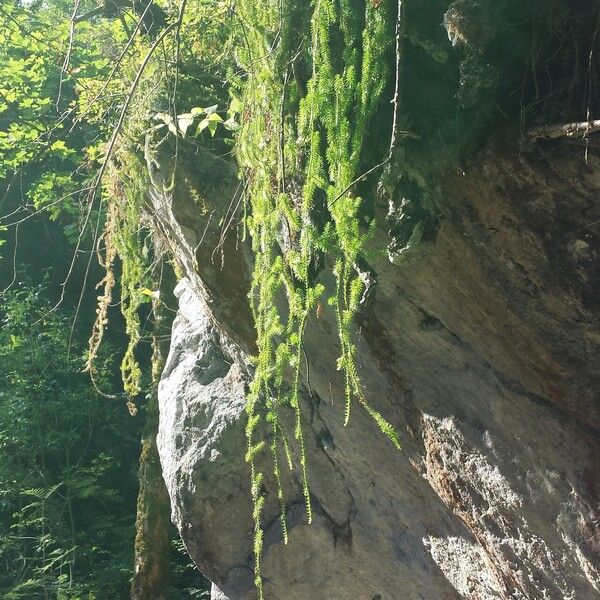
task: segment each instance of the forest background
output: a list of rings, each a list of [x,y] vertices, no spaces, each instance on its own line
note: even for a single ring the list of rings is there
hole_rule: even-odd
[[[227,121],[225,110],[230,103],[228,77],[233,77],[229,40],[233,34],[232,8],[225,1],[193,0],[184,8],[168,1],[131,3],[55,0],[0,0],[0,385],[0,597],[8,599],[92,599],[141,597],[140,582],[133,582],[136,508],[147,511],[153,491],[147,488],[141,495],[137,476],[144,480],[147,465],[140,464],[140,442],[155,423],[148,409],[154,387],[151,374],[153,326],[148,314],[154,288],[159,287],[162,267],[142,226],[120,239],[137,253],[136,283],[106,307],[111,326],[95,354],[91,370],[88,339],[93,331],[98,282],[105,276],[95,258],[107,250],[99,234],[106,225],[106,199],[114,194],[116,179],[107,168],[110,156],[136,156],[132,178],[143,180],[142,128],[173,128],[174,99],[190,108],[202,101],[208,110],[197,110],[185,127],[196,119],[197,142],[223,154],[229,153],[234,120]],[[172,599],[209,597],[207,583],[195,570],[171,524],[162,520],[156,536],[167,540],[167,564],[161,565],[161,593]],[[128,357],[136,378],[133,393],[123,394],[118,348],[128,346],[127,310],[136,321],[138,335]],[[119,262],[112,274],[120,285],[125,270]],[[138,538],[135,551],[140,555],[146,541]],[[163,302],[167,322],[172,308]]]

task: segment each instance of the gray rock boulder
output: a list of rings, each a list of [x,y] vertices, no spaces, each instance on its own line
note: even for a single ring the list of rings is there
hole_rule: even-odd
[[[481,154],[461,173],[445,175],[445,205],[436,206],[436,232],[422,237],[408,253],[393,262],[381,256],[369,266],[374,284],[356,330],[360,373],[369,400],[402,434],[404,449],[398,453],[363,410],[354,404],[349,426],[343,427],[343,383],[335,365],[338,352],[335,318],[329,306],[311,320],[306,333],[307,368],[303,370],[302,405],[315,519],[307,525],[297,470],[284,473],[290,543],[283,546],[272,482],[265,482],[270,494],[264,513],[265,541],[263,572],[268,600],[429,600],[433,598],[586,600],[600,597],[600,466],[598,354],[600,349],[597,260],[600,240],[584,228],[600,218],[600,160],[594,155],[584,170],[564,141],[539,158],[496,146]],[[232,263],[225,254],[223,268],[206,263],[189,268],[178,286],[179,311],[173,327],[171,348],[159,389],[161,418],[158,444],[174,520],[197,567],[214,582],[213,598],[253,599],[252,527],[248,469],[244,461],[245,390],[251,374],[248,312],[229,298],[219,307],[220,291],[238,284],[241,299],[246,294],[247,268],[242,250],[231,247]],[[182,242],[195,249],[206,225],[172,209],[168,218],[185,225]],[[404,247],[393,239],[395,225],[382,219],[373,244]],[[403,199],[391,197],[391,219],[395,219]],[[377,210],[383,218],[390,206],[381,199]],[[283,420],[289,431],[292,418],[284,409]]]

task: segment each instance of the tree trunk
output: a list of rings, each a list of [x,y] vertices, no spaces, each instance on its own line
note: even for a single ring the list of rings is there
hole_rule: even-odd
[[[131,594],[132,600],[167,600],[168,586],[170,575],[171,534],[170,511],[170,502],[163,478],[156,443],[159,416],[158,403],[158,381],[163,362],[161,335],[168,331],[171,321],[165,318],[157,302],[154,302],[155,321],[154,330],[152,369],[153,376],[152,391],[147,407],[146,424],[142,440],[139,472],[139,492],[137,505],[136,532],[134,552],[134,572]]]

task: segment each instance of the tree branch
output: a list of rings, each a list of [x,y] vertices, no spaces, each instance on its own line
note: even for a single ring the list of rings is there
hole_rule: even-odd
[[[100,5],[82,14],[78,15],[74,17],[74,23],[78,23],[83,21],[88,20],[96,16],[103,14],[105,9],[104,6]]]
[[[591,120],[590,121],[541,126],[530,129],[525,133],[526,137],[530,139],[557,139],[563,137],[585,137],[591,133],[600,132],[600,120]]]

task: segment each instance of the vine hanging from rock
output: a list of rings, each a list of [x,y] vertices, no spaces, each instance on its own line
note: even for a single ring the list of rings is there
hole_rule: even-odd
[[[262,599],[261,557],[264,543],[260,516],[264,505],[263,476],[257,458],[268,446],[258,432],[264,422],[272,428],[270,450],[279,501],[284,542],[288,541],[279,454],[282,450],[290,468],[294,458],[280,424],[279,407],[289,405],[295,412],[294,430],[308,521],[312,518],[309,478],[305,450],[300,395],[300,373],[305,327],[323,296],[329,292],[328,302],[335,307],[340,345],[338,368],[345,377],[345,421],[347,425],[353,400],[357,400],[398,449],[401,441],[391,424],[366,400],[356,363],[356,347],[353,337],[353,322],[365,290],[357,267],[370,234],[361,221],[362,198],[355,193],[355,184],[373,169],[363,172],[364,145],[373,116],[396,75],[393,103],[397,102],[397,72],[394,68],[394,41],[399,36],[400,9],[388,3],[318,0],[310,7],[287,0],[257,4],[246,0],[239,4],[245,43],[238,54],[249,76],[244,85],[244,113],[237,143],[238,161],[247,184],[248,216],[246,224],[251,237],[255,266],[250,298],[256,327],[258,352],[247,404],[247,460],[250,464],[254,525],[255,584]],[[317,276],[323,266],[334,274],[336,289],[327,291]],[[310,33],[299,37],[294,23],[310,21]]]

